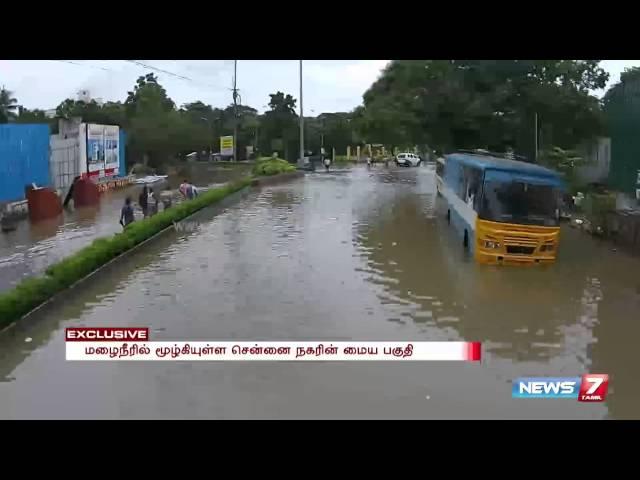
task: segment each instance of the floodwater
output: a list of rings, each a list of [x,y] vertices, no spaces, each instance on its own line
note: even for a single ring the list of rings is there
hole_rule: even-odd
[[[15,231],[4,233],[0,231],[0,293],[9,289],[26,277],[43,272],[47,267],[74,252],[86,246],[99,237],[110,236],[123,229],[118,223],[121,208],[128,194],[136,202],[142,186],[136,185],[119,190],[103,193],[99,206],[65,210],[62,215],[54,219],[33,223],[25,220],[18,222],[18,227]],[[194,165],[191,170],[197,170],[191,178],[195,185],[201,187],[221,184],[243,173],[243,169]],[[170,188],[177,188],[182,181],[182,177],[176,175],[168,177]],[[136,218],[142,218],[142,211],[136,211]]]
[[[428,168],[360,168],[308,175],[291,183],[251,191],[231,205],[199,212],[200,230],[188,233],[171,232],[81,288],[73,298],[0,336],[0,418],[552,418],[640,418],[640,366],[631,344],[640,336],[640,260],[568,227],[562,234],[560,256],[556,265],[530,268],[478,266],[463,252],[461,242],[444,220],[435,192],[434,172]],[[77,326],[149,326],[154,340],[455,340],[482,341],[484,358],[480,365],[460,362],[359,363],[193,362],[65,362],[64,327]],[[511,380],[521,376],[576,376],[587,372],[610,374],[608,401],[588,404],[566,399],[511,399]]]

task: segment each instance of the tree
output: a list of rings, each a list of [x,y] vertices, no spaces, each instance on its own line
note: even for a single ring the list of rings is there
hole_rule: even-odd
[[[8,90],[3,86],[0,90],[0,123],[6,123],[16,118],[17,116],[15,112],[18,107],[17,103],[17,99],[13,96],[13,92]]]
[[[30,110],[26,108],[19,107],[19,111],[18,115],[15,120],[16,123],[49,123],[50,119],[46,116],[44,111],[38,109]]]
[[[216,150],[219,137],[222,133],[222,110],[212,107],[200,101],[185,104],[180,111],[184,125],[185,145],[186,149],[191,151]],[[181,153],[191,153],[185,151]]]
[[[166,90],[159,84],[155,75],[150,73],[144,76],[140,76],[137,80],[133,91],[129,91],[127,98],[124,103],[128,117],[132,117],[137,114],[147,114],[151,112],[168,112],[175,109],[175,104],[167,95]]]
[[[547,141],[566,148],[572,148],[579,143],[602,132],[604,124],[600,101],[589,92],[605,87],[608,75],[599,65],[599,60],[413,60],[390,62],[380,77],[364,94],[364,111],[359,126],[369,142],[408,142],[414,144],[428,144],[444,150],[479,147],[500,150],[510,146],[520,153],[532,156],[534,149],[534,122],[536,115],[548,134]]]
[[[352,119],[349,113],[338,112],[334,113],[326,113],[319,115],[318,119],[320,123],[321,134],[324,136],[324,145],[328,152],[334,148],[343,155],[346,151],[347,146],[352,145],[354,136],[352,126]]]
[[[123,127],[127,127],[127,120],[124,105],[120,102],[108,102],[102,105],[93,100],[86,102],[80,100],[66,99],[56,108],[56,116],[68,119],[76,117],[81,118],[83,122],[90,123],[116,125]]]
[[[178,111],[176,111],[174,102],[167,96],[166,91],[158,82],[156,76],[151,73],[138,78],[133,91],[128,92],[128,96],[124,103],[125,110],[130,132],[129,147],[134,156],[142,157],[143,164],[158,167],[178,154],[184,145],[184,139],[182,135],[185,125]]]
[[[542,151],[540,154],[540,160],[542,164],[563,173],[568,184],[572,188],[576,186],[576,169],[582,165],[586,164],[586,160],[573,150],[566,150],[556,146],[548,150]]]
[[[285,159],[289,160],[289,150],[295,151],[295,146],[292,145],[296,139],[296,132],[297,115],[295,112],[296,100],[290,95],[279,91],[274,94],[270,94],[269,110],[263,116],[262,122],[265,141],[275,141],[276,143],[268,143],[263,151],[278,150],[272,147],[277,145],[279,139],[282,144]]]
[[[258,147],[257,143],[258,141],[258,136],[261,124],[256,110],[250,107],[244,107],[239,122],[238,137],[238,150],[240,158],[243,158],[243,154],[246,152],[246,148],[242,148],[240,147],[253,146],[255,151]]]

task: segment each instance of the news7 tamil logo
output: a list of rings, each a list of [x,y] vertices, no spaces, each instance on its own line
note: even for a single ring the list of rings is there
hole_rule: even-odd
[[[581,377],[533,377],[519,378],[514,380],[512,388],[512,398],[567,398],[576,399],[581,402],[604,402],[608,391],[609,378],[607,374],[586,374]]]

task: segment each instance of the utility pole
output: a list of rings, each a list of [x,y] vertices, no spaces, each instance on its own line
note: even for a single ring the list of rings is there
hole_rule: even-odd
[[[234,60],[234,69],[233,92],[234,114],[234,126],[233,149],[233,157],[234,161],[238,161],[237,154],[237,139],[238,123],[237,100],[238,95],[237,92],[237,60]]]
[[[304,130],[303,107],[303,92],[302,69],[302,60],[300,60],[299,63],[300,99],[300,151],[299,166],[302,167],[304,166]]]

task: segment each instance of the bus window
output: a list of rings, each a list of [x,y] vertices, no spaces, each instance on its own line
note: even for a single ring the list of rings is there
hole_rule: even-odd
[[[549,185],[542,185],[519,182],[508,182],[490,181],[485,183],[480,218],[492,221],[547,226],[558,226],[557,212],[559,189]]]
[[[460,197],[467,204],[477,211],[477,209],[481,184],[481,171],[475,168],[465,166],[463,169],[463,186]]]

